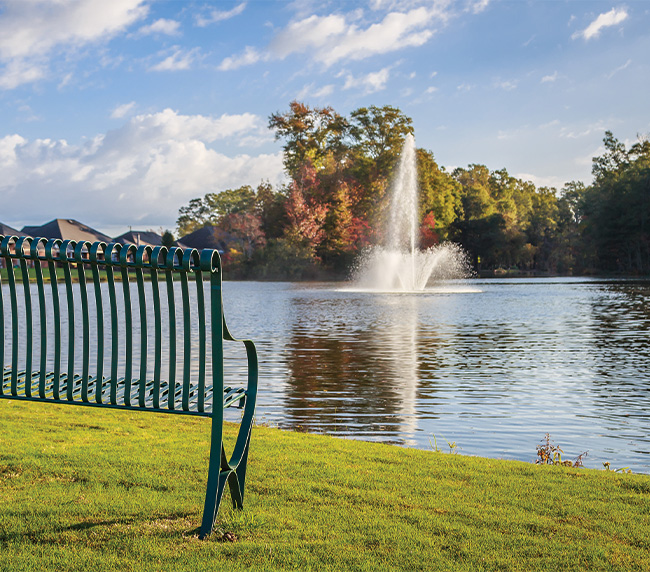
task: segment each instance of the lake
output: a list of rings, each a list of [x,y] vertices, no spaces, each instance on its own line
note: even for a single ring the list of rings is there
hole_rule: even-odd
[[[610,462],[612,469],[628,467],[635,472],[650,473],[650,309],[648,305],[650,281],[577,278],[526,279],[449,281],[420,294],[387,294],[355,291],[343,283],[287,283],[225,282],[224,303],[227,320],[235,336],[255,339],[260,357],[261,373],[257,420],[274,426],[429,449],[451,450],[447,442],[456,444],[459,453],[534,462],[537,448],[547,432],[564,451],[563,458],[573,459],[586,450],[585,467],[602,468],[602,462]],[[230,344],[226,373],[234,378],[242,373],[245,361],[239,344]]]

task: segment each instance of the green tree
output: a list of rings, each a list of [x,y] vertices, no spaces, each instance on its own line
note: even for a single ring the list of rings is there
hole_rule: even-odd
[[[168,248],[172,247],[174,244],[175,240],[173,235],[171,231],[169,230],[165,230],[162,235],[161,242],[162,245]]]
[[[207,225],[218,225],[223,217],[230,214],[250,212],[254,209],[256,202],[256,193],[250,186],[246,185],[235,189],[229,189],[216,193],[208,193],[202,198],[192,199],[188,205],[180,208],[177,223],[179,236],[183,236]]]
[[[263,232],[268,239],[278,238],[282,236],[287,223],[286,208],[287,195],[283,192],[274,190],[271,184],[267,182],[263,182],[258,185],[255,197],[255,212],[260,218]]]
[[[435,160],[432,152],[421,149],[417,149],[418,179],[420,198],[420,216],[423,220],[430,212],[436,221],[436,234],[441,240],[446,240],[449,235],[450,228],[462,206],[460,193],[461,185],[447,172],[439,167]]]
[[[406,135],[414,133],[411,118],[403,114],[398,108],[387,105],[380,107],[374,106],[363,107],[350,112],[349,132],[353,142],[352,146],[356,153],[357,160],[365,159],[372,166],[371,170],[374,177],[381,176],[388,178],[396,164],[403,146]]]
[[[348,150],[345,140],[349,131],[349,125],[346,119],[329,107],[320,108],[316,107],[312,108],[305,104],[297,101],[292,101],[289,106],[289,111],[282,113],[278,112],[271,115],[269,119],[269,128],[275,131],[275,139],[284,139],[284,163],[287,173],[293,177],[305,161],[309,159],[316,170],[320,169],[325,158],[330,154],[340,157]]]
[[[647,139],[641,138],[629,150],[607,130],[604,140],[605,154],[593,159],[594,182],[584,193],[583,208],[583,239],[593,253],[593,260],[596,267],[603,270],[627,273],[650,273],[650,144]]]
[[[496,209],[495,202],[491,196],[490,173],[489,169],[485,165],[471,164],[468,169],[456,168],[453,173],[453,177],[461,184],[461,215],[464,220],[477,220],[485,218],[495,213]]]

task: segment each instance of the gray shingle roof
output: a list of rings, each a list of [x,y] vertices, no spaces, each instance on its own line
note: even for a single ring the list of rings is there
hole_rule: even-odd
[[[55,219],[40,226],[25,226],[21,231],[22,234],[34,237],[57,238],[64,240],[87,241],[93,242],[98,241],[110,242],[111,238],[104,234],[84,224],[72,219]]]
[[[178,243],[184,246],[199,249],[204,249],[204,248],[220,250],[222,252],[226,250],[226,243],[220,238],[218,238],[218,227],[209,225],[207,225],[193,232],[178,239]]]
[[[162,242],[162,236],[152,231],[145,231],[131,230],[112,239],[115,242],[123,244],[147,245],[156,246],[160,246]]]
[[[3,223],[0,223],[0,235],[1,235],[8,236],[6,235],[20,236],[21,232]]]

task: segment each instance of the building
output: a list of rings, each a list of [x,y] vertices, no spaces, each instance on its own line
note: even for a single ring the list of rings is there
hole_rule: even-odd
[[[112,239],[113,242],[124,244],[133,244],[137,246],[144,245],[148,245],[153,247],[162,245],[162,236],[152,231],[145,231],[131,230]]]
[[[222,253],[227,252],[227,244],[223,239],[220,231],[217,226],[207,225],[197,230],[178,239],[177,244],[180,246],[194,248],[198,250],[205,249],[215,249]]]
[[[22,236],[21,232],[11,227],[0,222],[0,235],[7,236]]]
[[[3,223],[0,223],[0,235],[5,236],[20,236],[21,232]],[[6,268],[6,264],[4,259],[0,259],[0,268]]]
[[[91,242],[102,241],[107,243],[111,242],[111,238],[104,234],[84,224],[72,219],[55,219],[40,226],[24,226],[21,232],[22,234],[34,237],[57,238],[64,240],[87,241]]]

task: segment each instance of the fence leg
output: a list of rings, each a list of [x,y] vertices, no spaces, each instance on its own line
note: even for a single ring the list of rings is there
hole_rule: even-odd
[[[210,454],[208,472],[208,480],[206,490],[206,494],[203,517],[199,537],[203,539],[211,534],[223,493],[226,481],[228,477],[228,472],[222,474],[221,467],[221,463],[225,456],[222,443],[223,431],[222,420],[213,418],[212,425]]]

